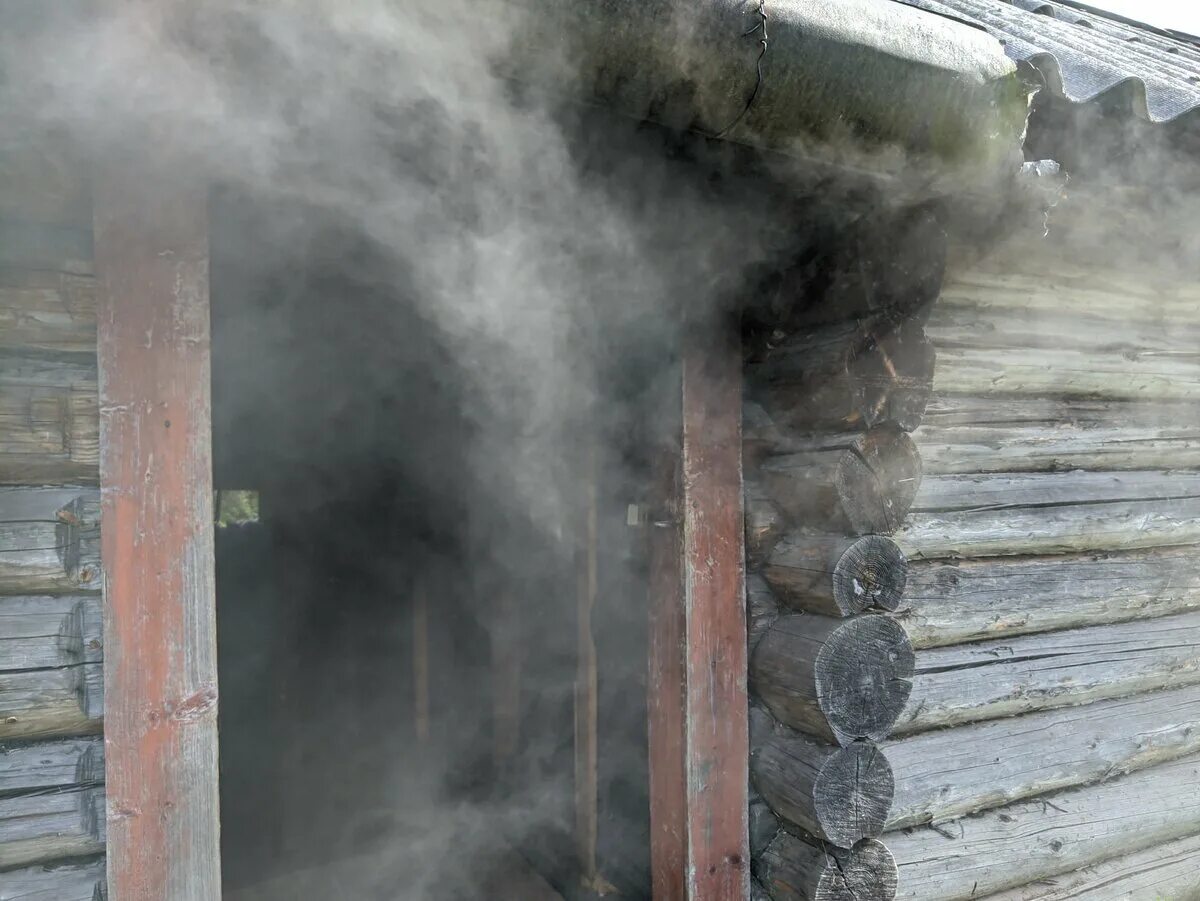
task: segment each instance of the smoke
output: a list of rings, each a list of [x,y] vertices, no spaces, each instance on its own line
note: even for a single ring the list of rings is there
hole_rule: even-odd
[[[219,0],[203,4],[5,9],[3,102],[33,144],[46,132],[66,134],[98,171],[150,148],[188,174],[221,186],[212,214],[214,303],[237,326],[214,325],[229,368],[217,371],[216,418],[251,436],[232,443],[257,455],[260,478],[287,472],[289,513],[320,523],[320,539],[294,546],[288,566],[336,557],[321,596],[266,623],[248,598],[284,589],[229,563],[221,591],[247,601],[246,610],[222,612],[222,664],[259,654],[255,679],[266,680],[314,634],[327,638],[309,685],[325,718],[307,728],[334,733],[340,759],[318,757],[303,769],[316,829],[348,864],[303,875],[308,886],[335,873],[340,898],[466,898],[505,840],[517,844],[569,810],[571,725],[526,737],[522,781],[507,795],[469,785],[486,741],[487,633],[498,596],[515,595],[538,659],[525,665],[522,693],[531,708],[559,717],[573,681],[575,580],[583,489],[594,479],[600,493],[603,591],[625,591],[613,620],[622,625],[642,617],[633,544],[619,518],[645,482],[634,462],[662,435],[661,401],[669,395],[674,335],[683,314],[733,301],[747,268],[781,249],[791,222],[764,179],[737,177],[703,145],[554,97],[496,71],[528,23],[520,9],[501,3],[304,0],[272,4]],[[455,648],[459,684],[432,698],[444,736],[419,765],[402,703],[375,703],[403,692],[353,682],[364,636],[344,618],[364,615],[385,631],[405,622],[414,584],[432,594],[431,617]],[[373,791],[404,820],[363,834],[333,819],[320,785],[359,802]],[[256,690],[230,676],[224,687],[223,742],[245,748],[238,726],[256,715],[237,695]],[[646,656],[634,630],[611,684],[636,687]],[[628,748],[613,750],[612,767],[636,772],[645,751],[634,730]],[[286,751],[257,746],[265,779]],[[319,360],[298,355],[324,337],[330,346]],[[546,48],[542,74],[569,63]],[[384,652],[408,660],[407,638]],[[278,810],[262,812],[264,828],[277,828]]]

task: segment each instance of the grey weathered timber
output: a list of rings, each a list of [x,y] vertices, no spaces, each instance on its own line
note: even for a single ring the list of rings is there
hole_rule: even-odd
[[[88,663],[60,668],[0,673],[0,740],[94,733],[100,731],[103,714],[103,664]]]
[[[909,567],[905,611],[896,615],[914,646],[919,648],[1169,615],[1200,609],[1200,556],[1192,546],[1127,552],[1047,556],[917,561]]]
[[[96,350],[95,282],[93,278],[46,270],[0,267],[0,346],[30,349],[94,354]]]
[[[6,794],[102,783],[104,776],[103,741],[97,737],[31,743],[25,742],[0,745],[0,794]]]
[[[766,801],[751,787],[749,798],[749,845],[752,856],[756,858],[761,855],[773,840],[781,828],[780,820]]]
[[[754,647],[750,670],[752,688],[779,720],[802,731],[843,744],[859,739],[879,740],[889,734],[909,699],[914,657],[912,648],[899,625],[882,615],[864,615],[847,619],[793,614],[780,617]]]
[[[777,599],[773,591],[760,574],[754,573],[747,576],[746,583],[747,606],[748,647],[752,650],[769,627],[777,620],[781,613]]]
[[[930,401],[922,426],[913,433],[927,474],[1074,470],[1142,470],[1200,467],[1200,415],[1194,403],[1150,403],[1143,401],[1071,398],[941,395]],[[754,435],[757,454],[786,452],[796,441],[766,430],[760,422]]]
[[[776,543],[787,528],[787,521],[782,512],[770,498],[763,487],[756,481],[747,478],[745,482],[745,536],[747,565],[751,568],[758,568],[763,564]]]
[[[1200,685],[1184,688],[933,731],[883,743],[881,750],[895,773],[895,791],[886,827],[890,830],[931,822],[940,822],[1037,795],[1102,780],[1200,752]]]
[[[1200,834],[1106,860],[1068,873],[1044,879],[987,897],[984,901],[1147,901],[1194,901],[1200,893]]]
[[[760,468],[760,479],[767,494],[793,522],[856,535],[893,533],[901,524],[921,486],[921,468],[919,455],[909,436],[893,426],[877,426],[866,433],[833,436],[812,450],[771,459]]]
[[[872,607],[893,611],[901,606],[904,600],[908,563],[899,547],[887,536],[871,535],[852,538],[798,530],[776,545],[764,570],[765,578],[782,600],[792,608],[832,616],[847,616],[862,612]]]
[[[1067,706],[1200,682],[1200,612],[1173,616],[916,651],[910,695],[894,726],[896,735],[1057,707]],[[769,645],[778,623],[760,643],[757,654]]]
[[[886,757],[874,743],[867,741],[854,742],[844,747],[820,743],[780,725],[768,733],[763,740],[753,743],[751,751],[751,774],[754,785],[775,812],[812,836],[842,848],[849,848],[863,838],[876,836],[882,832],[891,809],[894,787],[893,771]]]
[[[19,385],[49,387],[96,386],[98,374],[95,353],[67,353],[30,350],[26,348],[11,348],[0,346],[0,383]]]
[[[17,385],[0,382],[0,484],[95,484],[98,479],[99,437],[99,418],[97,392],[94,384],[63,387]]]
[[[99,551],[99,499],[96,490],[49,488],[0,488],[0,593],[24,593],[28,594],[97,589],[101,586]]]
[[[782,829],[755,863],[756,875],[776,901],[890,901],[897,895],[897,865],[887,847],[877,840],[867,839],[848,850],[825,846],[819,847]]]
[[[934,827],[918,827],[910,832],[888,833],[883,840],[896,861],[900,878],[896,897],[908,901],[949,901],[977,897],[1065,873],[1125,853],[1131,853],[1196,833],[1200,828],[1200,761],[1194,756],[1112,780],[1013,804]]]
[[[105,831],[105,807],[103,790],[98,788],[79,788],[75,789],[0,799],[0,868],[24,866],[28,864],[94,854],[103,851]]]
[[[800,331],[762,353],[761,359],[748,366],[748,379],[757,399],[772,418],[793,428],[861,428],[892,421],[905,430],[915,429],[922,420],[933,383],[935,352],[918,324],[839,322]]]
[[[96,662],[102,659],[100,595],[69,596],[26,596],[0,597],[0,671],[58,667],[87,662]]]
[[[107,894],[105,883],[105,864],[103,859],[92,859],[82,862],[74,861],[33,866],[22,869],[0,873],[0,897],[7,901],[105,901]]]
[[[1200,474],[1183,472],[1074,472],[971,475],[936,475],[923,479],[913,510],[894,538],[910,559],[1031,554],[1051,554],[1095,550],[1124,550],[1200,542]]]

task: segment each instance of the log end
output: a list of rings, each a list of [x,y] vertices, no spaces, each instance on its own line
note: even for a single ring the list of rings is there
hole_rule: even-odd
[[[920,425],[931,396],[936,358],[935,349],[920,327],[908,323],[884,334],[872,333],[866,343],[856,350],[849,362],[848,369],[855,409],[861,413],[863,423],[869,426],[889,422],[906,431],[912,431]]]
[[[915,660],[913,648],[902,627],[889,618],[878,615],[866,615],[849,620],[830,635],[818,655],[814,669],[818,703],[840,744],[859,739],[879,740],[887,736],[903,710],[911,692]]]
[[[881,842],[871,839],[865,840],[849,850],[818,848],[787,832],[781,832],[758,860],[757,875],[776,901],[894,901],[899,880],[894,857]]]
[[[895,786],[892,768],[883,752],[873,742],[855,742],[830,756],[820,771],[813,788],[816,817],[829,841],[843,848],[852,848],[859,840],[881,835],[891,809]]]
[[[873,606],[888,611],[896,611],[902,605],[907,579],[908,561],[897,544],[886,536],[867,535],[850,545],[837,561],[833,574],[833,594],[835,602],[844,615],[860,613]]]
[[[889,535],[897,530],[912,506],[921,482],[921,461],[916,447],[908,434],[891,424],[873,428],[862,436],[840,459],[835,477],[835,488],[842,512],[852,532],[859,535],[876,534]]]

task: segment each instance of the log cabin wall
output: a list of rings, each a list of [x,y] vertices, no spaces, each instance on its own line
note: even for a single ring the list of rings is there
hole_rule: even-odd
[[[0,153],[0,897],[90,901],[106,897],[104,853],[105,826],[101,609],[96,318],[89,189],[84,170],[65,143],[47,135],[36,151]]]
[[[1200,655],[1200,587],[1194,554],[1200,535],[1198,423],[1200,292],[1189,276],[1099,261],[1053,233],[985,253],[944,251],[935,240],[923,256],[868,261],[876,276],[845,275],[870,301],[867,314],[830,290],[790,326],[751,342],[745,420],[752,710],[751,835],[757,893],[774,899],[1035,899],[1192,898],[1200,888]]]

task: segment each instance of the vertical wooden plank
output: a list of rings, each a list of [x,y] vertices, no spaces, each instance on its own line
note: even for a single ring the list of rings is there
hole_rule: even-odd
[[[142,161],[126,161],[98,175],[95,186],[95,264],[98,282],[98,337],[101,410],[102,555],[105,585],[105,728],[108,805],[108,873],[110,896],[121,901],[214,901],[220,897],[217,730],[217,678],[212,513],[207,190]]]
[[[652,512],[651,584],[650,739],[653,890],[656,901],[744,900],[749,894],[747,797],[748,733],[741,442],[741,357],[735,325],[717,320],[694,326],[685,336],[682,356],[680,450],[675,474],[664,463],[663,482],[674,482],[673,503]]]

